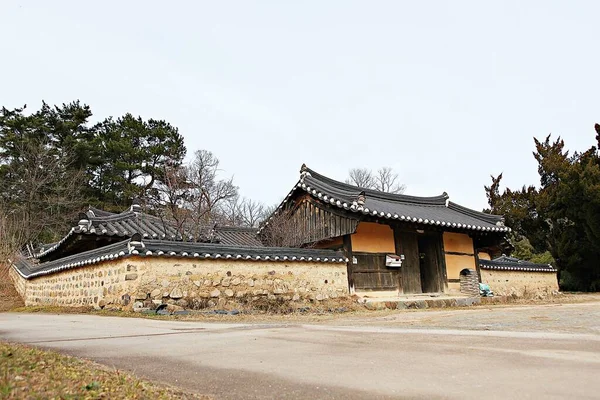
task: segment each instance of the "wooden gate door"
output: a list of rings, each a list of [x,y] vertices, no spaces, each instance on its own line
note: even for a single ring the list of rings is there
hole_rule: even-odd
[[[418,244],[420,253],[424,254],[421,264],[421,277],[423,292],[429,293],[438,292],[443,292],[445,285],[445,261],[442,248],[442,235],[438,233],[428,233],[424,235],[419,235]]]
[[[417,233],[413,232],[402,231],[398,229],[394,229],[394,235],[396,251],[396,254],[404,257],[401,268],[402,289],[404,294],[415,293],[422,293],[419,253]]]
[[[386,267],[385,260],[386,254],[360,253],[355,252],[352,256],[356,258],[356,264],[353,264],[352,272],[355,290],[362,291],[395,291],[399,290],[400,279],[399,278],[399,268],[392,268]]]

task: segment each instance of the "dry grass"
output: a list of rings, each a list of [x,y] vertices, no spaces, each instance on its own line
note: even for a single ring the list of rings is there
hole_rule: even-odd
[[[294,308],[290,308],[290,303],[280,302],[276,300],[272,302],[254,302],[246,304],[237,315],[227,314],[214,314],[207,310],[197,311],[192,311],[187,315],[158,315],[137,313],[127,310],[95,310],[89,307],[30,306],[12,309],[13,312],[62,314],[83,314],[132,318],[143,318],[174,321],[226,322],[247,323],[308,323],[331,322],[348,319],[377,317],[400,313],[418,313],[445,310],[465,310],[542,305],[553,304],[565,304],[595,302],[600,301],[600,293],[566,293],[555,296],[550,296],[544,299],[482,298],[482,304],[464,307],[435,308],[396,310],[392,309],[376,310],[369,310],[351,298],[328,300],[307,304],[297,304]]]
[[[0,398],[5,399],[206,399],[210,398],[180,391],[177,389],[148,382],[117,370],[111,369],[89,361],[63,355],[55,352],[42,350],[18,344],[0,342]]]
[[[21,307],[24,305],[23,301],[19,295],[14,287],[11,279],[8,273],[9,266],[6,264],[0,262],[0,312],[8,311],[16,307]]]

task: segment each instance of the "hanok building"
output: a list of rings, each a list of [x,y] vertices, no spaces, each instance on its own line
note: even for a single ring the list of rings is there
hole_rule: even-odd
[[[248,299],[268,298],[293,301],[318,300],[348,296],[345,256],[338,250],[266,247],[258,240],[255,228],[220,227],[177,229],[173,223],[145,213],[136,203],[130,209],[120,213],[111,213],[92,208],[80,216],[78,223],[58,242],[13,260],[10,275],[27,305],[93,306],[97,308],[110,307],[155,307],[159,304],[187,307],[194,303],[196,307],[235,307]]]
[[[556,271],[547,266],[535,266],[513,260],[485,261],[502,254],[505,235],[511,230],[504,225],[501,217],[472,210],[449,201],[446,193],[431,198],[391,194],[357,187],[333,180],[303,166],[298,181],[275,212],[259,229],[222,227],[179,229],[172,223],[146,213],[135,203],[126,211],[116,214],[92,208],[80,216],[78,223],[58,242],[14,260],[11,276],[27,305],[126,306],[131,302],[146,307],[166,303],[187,306],[191,301],[221,306],[259,297],[296,301],[315,301],[357,294],[389,296],[435,293],[478,295],[478,281],[487,281],[495,292],[516,293],[557,290]],[[286,247],[265,246],[282,218],[291,227],[295,241]]]
[[[331,179],[312,170],[303,165],[299,180],[272,216],[262,227],[260,234],[269,235],[269,226],[282,214],[292,218],[296,227],[305,233],[302,245],[343,251],[349,261],[347,267],[350,293],[373,292],[387,292],[391,295],[398,294],[458,292],[460,288],[460,272],[465,269],[477,271],[479,276],[480,266],[479,257],[489,258],[502,253],[502,245],[510,228],[504,226],[503,217],[479,212],[459,205],[450,201],[446,193],[433,197],[419,197],[387,193],[357,187]]]

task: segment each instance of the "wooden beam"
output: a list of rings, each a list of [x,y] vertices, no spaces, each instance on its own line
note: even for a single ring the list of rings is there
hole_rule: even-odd
[[[354,279],[352,270],[353,266],[353,255],[352,250],[351,235],[347,234],[343,236],[343,246],[345,255],[348,260],[347,265],[347,271],[348,285],[349,293],[351,296],[354,292]]]
[[[475,242],[475,240],[473,240],[474,256],[475,257],[476,269],[478,276],[479,283],[482,283],[481,273],[479,260],[478,253]]]
[[[458,252],[452,251],[446,251],[445,254],[450,255],[468,256],[475,256],[475,253]]]

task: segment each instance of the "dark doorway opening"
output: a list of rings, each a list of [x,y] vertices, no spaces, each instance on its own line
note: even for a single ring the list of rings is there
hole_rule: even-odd
[[[445,288],[445,260],[443,252],[442,237],[442,232],[424,232],[422,233],[406,231],[399,228],[395,230],[396,253],[404,257],[401,269],[402,292],[406,294],[419,293],[436,293],[443,292]]]
[[[445,265],[442,250],[442,239],[441,234],[425,233],[418,235],[418,243],[420,267],[421,283],[422,291],[426,293],[443,292],[444,288],[444,277],[443,270]]]

